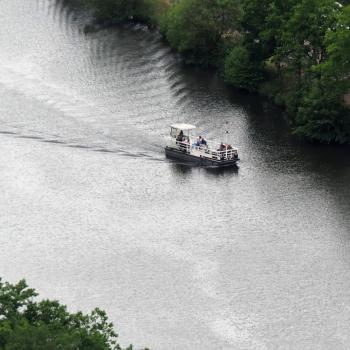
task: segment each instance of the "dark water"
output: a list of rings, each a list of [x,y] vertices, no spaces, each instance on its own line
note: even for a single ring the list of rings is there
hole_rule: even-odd
[[[116,28],[88,34],[82,32],[88,16],[71,10],[63,1],[38,0],[1,0],[0,9],[0,275],[11,282],[23,277],[45,297],[58,298],[72,309],[88,310],[96,306],[104,307],[115,323],[123,344],[130,342],[156,350],[255,349],[348,349],[350,341],[350,164],[349,149],[305,145],[292,138],[278,111],[256,97],[230,91],[211,74],[184,68],[155,33],[149,33],[143,27]],[[242,160],[239,168],[221,171],[188,167],[165,159],[162,147],[165,143],[170,122],[188,122],[197,125],[200,133],[209,138],[222,138],[225,121],[229,122],[231,142],[239,147]]]

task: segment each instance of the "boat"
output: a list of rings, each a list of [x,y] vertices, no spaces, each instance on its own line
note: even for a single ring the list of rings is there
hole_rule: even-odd
[[[170,138],[165,148],[165,152],[167,157],[180,160],[185,162],[189,162],[197,165],[215,167],[223,167],[235,165],[240,160],[238,154],[238,149],[233,147],[226,142],[225,143],[206,139],[199,136],[197,137],[193,135],[196,126],[188,124],[179,123],[170,125]]]

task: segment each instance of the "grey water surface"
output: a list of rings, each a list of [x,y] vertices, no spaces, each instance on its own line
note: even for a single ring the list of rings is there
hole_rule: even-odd
[[[147,346],[154,350],[303,349],[350,349],[350,149],[307,145],[293,138],[279,111],[257,97],[229,90],[215,75],[184,67],[156,33],[151,33],[141,26],[105,29],[94,33],[84,33],[84,25],[89,22],[88,14],[71,8],[64,1],[44,0],[0,0],[0,277],[13,282],[23,277],[46,298],[57,298],[72,310],[89,310],[97,306],[105,309],[116,326],[123,344],[134,343],[136,347]],[[226,120],[229,124],[231,142],[239,147],[242,160],[239,167],[222,171],[187,166],[165,159],[163,149],[171,122],[189,122],[197,125],[200,133],[209,138],[222,138]]]

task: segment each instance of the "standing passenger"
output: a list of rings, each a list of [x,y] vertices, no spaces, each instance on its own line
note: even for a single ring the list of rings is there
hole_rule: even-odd
[[[182,142],[183,138],[184,134],[183,136],[183,132],[181,129],[180,132],[176,139],[178,141]]]

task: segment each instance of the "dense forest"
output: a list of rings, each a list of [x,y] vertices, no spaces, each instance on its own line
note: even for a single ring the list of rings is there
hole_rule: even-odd
[[[141,21],[158,28],[172,48],[182,54],[186,63],[206,67],[215,67],[226,82],[241,89],[262,94],[285,108],[287,112],[295,133],[309,140],[327,143],[350,144],[350,1],[316,0],[80,0],[94,11],[97,23],[101,25],[126,21]]]
[[[45,300],[37,301],[37,294],[34,289],[29,288],[25,281],[22,280],[15,284],[4,282],[0,279],[0,350],[93,350],[123,350],[117,342],[117,335],[113,328],[113,324],[109,322],[105,312],[97,308],[93,310],[90,314],[84,314],[80,312],[70,314],[65,306],[56,301]],[[131,344],[126,350],[133,350]]]

